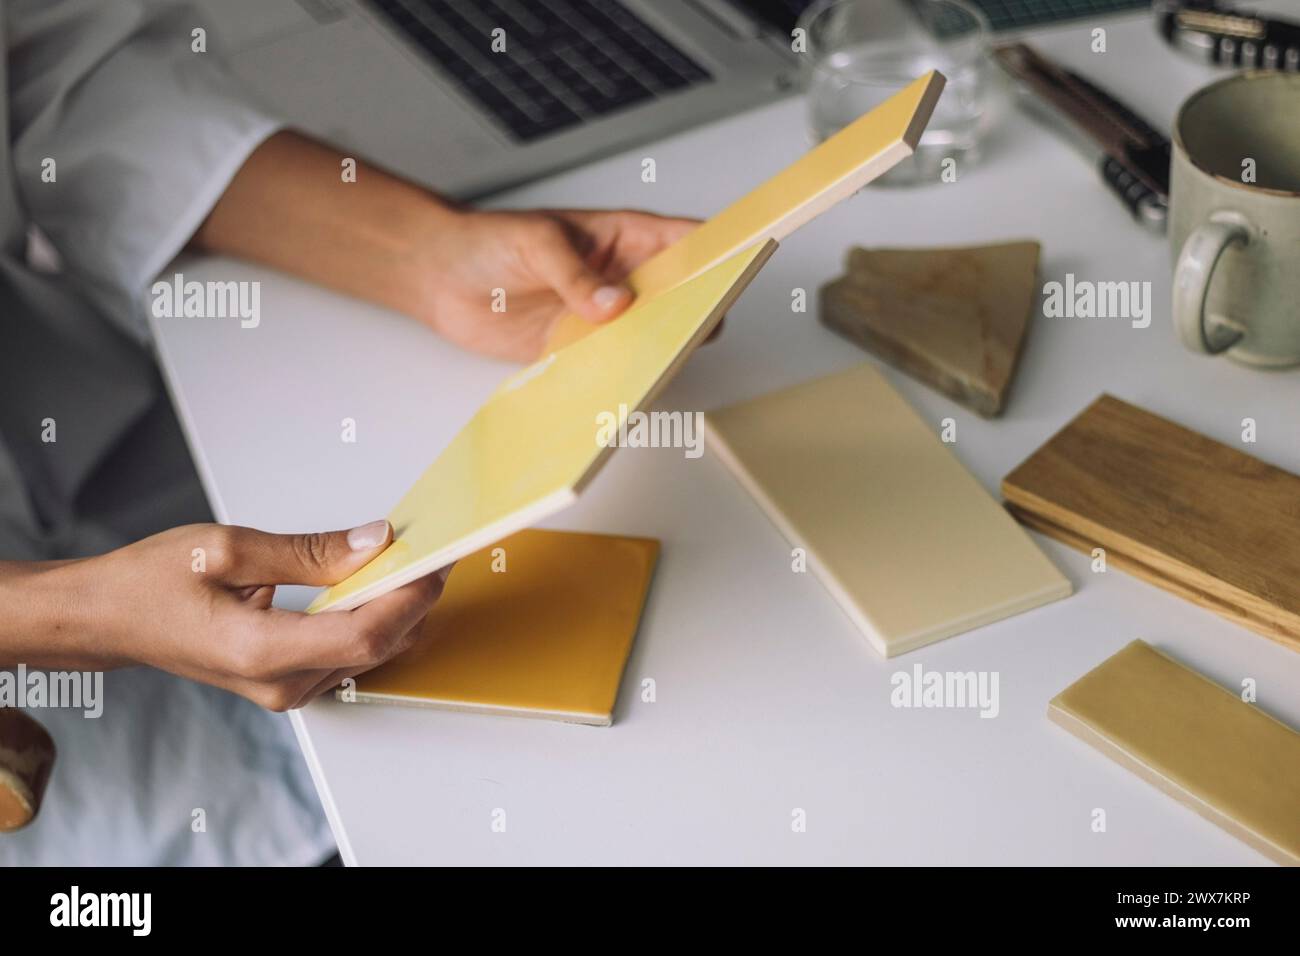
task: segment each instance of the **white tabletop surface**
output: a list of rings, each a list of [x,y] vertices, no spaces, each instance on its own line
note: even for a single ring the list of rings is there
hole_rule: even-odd
[[[1300,655],[1122,572],[1092,573],[1085,555],[1035,537],[1077,588],[1070,598],[889,661],[877,657],[812,574],[791,573],[790,547],[713,455],[689,461],[678,450],[622,450],[585,494],[547,527],[655,536],[664,548],[611,728],[319,701],[292,716],[346,862],[365,864],[877,863],[882,864],[1259,864],[1263,857],[1047,721],[1047,700],[1132,639],[1141,637],[1233,689],[1254,677],[1261,707],[1300,727]],[[928,421],[957,420],[955,454],[995,496],[1001,477],[1104,390],[1228,443],[1239,444],[1243,417],[1257,420],[1259,458],[1300,473],[1300,372],[1263,373],[1183,351],[1170,324],[1167,242],[1138,229],[1085,161],[1025,117],[1011,114],[979,165],[960,169],[958,181],[911,190],[867,189],[788,239],[731,312],[723,338],[695,354],[659,401],[659,408],[704,410],[849,367],[866,355],[790,307],[792,287],[813,291],[838,273],[849,245],[933,246],[1032,237],[1043,243],[1042,279],[1151,280],[1155,302],[1152,326],[1135,330],[1126,320],[1037,318],[1004,417],[988,422],[890,368],[885,375]],[[166,320],[156,323],[159,354],[219,520],[280,531],[344,528],[384,514],[511,367],[459,351],[407,319],[241,262],[186,261],[186,277],[262,280],[262,324],[241,330],[236,320]],[[502,205],[630,206],[707,217],[806,149],[804,104],[797,97],[520,189]],[[1088,23],[1034,34],[1039,48],[1106,84],[1166,128],[1181,98],[1218,73],[1167,51],[1146,18],[1107,18],[1108,52],[1092,54]],[[890,707],[890,675],[918,664],[927,670],[999,672],[1000,715]],[[640,181],[641,157],[656,158],[658,182]],[[357,420],[356,444],[339,440],[344,417]],[[1107,832],[1092,832],[1093,808],[1106,810]],[[642,679],[655,679],[656,702],[641,701]],[[806,833],[792,830],[794,809],[806,811]],[[288,591],[280,602],[301,607],[308,595]],[[506,832],[493,831],[494,811],[505,810]]]

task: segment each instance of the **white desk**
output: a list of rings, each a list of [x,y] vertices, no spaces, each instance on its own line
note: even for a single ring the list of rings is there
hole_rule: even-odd
[[[1094,575],[1085,556],[1038,538],[1078,589],[1071,598],[887,662],[876,656],[812,575],[791,573],[789,547],[714,456],[688,461],[676,450],[619,452],[580,502],[547,526],[657,536],[663,554],[611,728],[319,701],[292,716],[346,861],[365,864],[808,863],[1256,864],[1263,858],[1047,721],[1048,698],[1139,635],[1228,686],[1255,677],[1262,707],[1300,726],[1300,655],[1117,571]],[[838,272],[848,245],[939,245],[1037,236],[1044,245],[1043,279],[1152,280],[1156,318],[1144,331],[1123,320],[1037,319],[1005,417],[988,423],[897,372],[887,376],[928,420],[957,419],[956,454],[995,495],[1000,478],[1103,390],[1233,444],[1246,416],[1258,420],[1257,456],[1300,472],[1300,373],[1260,373],[1182,351],[1170,325],[1167,244],[1137,228],[1084,161],[1028,120],[1013,114],[981,166],[961,170],[958,183],[905,191],[866,190],[787,241],[732,312],[723,338],[694,356],[660,401],[661,408],[707,409],[848,367],[865,355],[789,306],[792,287],[814,290]],[[242,263],[185,263],[187,277],[262,279],[262,320],[257,330],[241,330],[236,320],[166,320],[156,328],[161,357],[218,518],[277,531],[343,528],[384,514],[509,368],[456,350],[408,320]],[[512,204],[635,206],[707,217],[805,149],[803,102],[793,99],[527,187],[509,198]],[[1100,80],[1166,126],[1184,95],[1216,74],[1165,50],[1146,19],[1110,19],[1107,54],[1089,52],[1089,24],[1035,35],[1041,48]],[[892,709],[889,675],[919,663],[927,669],[999,671],[1002,713],[990,721],[973,711]],[[639,160],[657,159],[658,183],[641,183]],[[343,417],[357,420],[357,444],[339,441]],[[657,681],[657,702],[643,704],[639,690],[643,677]],[[1107,810],[1108,832],[1091,832],[1092,808]],[[807,832],[791,832],[792,809],[806,810]],[[491,830],[494,809],[506,810],[506,833]],[[283,603],[300,607],[306,594],[281,594]]]

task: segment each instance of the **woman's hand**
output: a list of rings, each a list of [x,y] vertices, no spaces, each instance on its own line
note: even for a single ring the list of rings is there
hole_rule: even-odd
[[[610,320],[627,308],[633,297],[623,282],[634,268],[696,227],[695,220],[662,217],[639,211],[558,210],[503,212],[464,210],[436,220],[417,256],[423,281],[415,284],[413,301],[404,309],[453,342],[478,352],[519,361],[537,359],[556,320],[570,311],[595,324]]]
[[[475,211],[363,162],[350,180],[341,179],[339,165],[356,159],[291,130],[268,137],[248,158],[192,239],[197,249],[247,258],[414,316],[456,343],[483,353],[525,362],[538,358],[553,323],[570,310],[594,323],[608,320],[626,308],[632,298],[622,282],[635,267],[688,232],[697,222],[632,211],[549,210],[520,212]],[[494,289],[505,290],[505,311],[493,311]]]
[[[269,709],[281,711],[300,706],[347,678],[369,670],[408,648],[418,636],[425,616],[442,591],[446,570],[407,585],[354,610],[307,615],[271,607],[276,584],[329,585],[348,577],[389,545],[393,529],[380,520],[345,532],[277,535],[244,528],[204,523],[172,529],[96,558],[39,564],[0,563],[0,594],[8,619],[0,640],[0,663],[64,669],[106,669],[140,663],[233,691]]]

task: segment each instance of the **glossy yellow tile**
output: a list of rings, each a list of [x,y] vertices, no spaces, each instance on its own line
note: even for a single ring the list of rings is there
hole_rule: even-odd
[[[1074,683],[1049,703],[1049,718],[1188,807],[1281,864],[1300,865],[1300,733],[1229,691],[1140,641],[1134,641]]]
[[[349,609],[440,568],[522,528],[529,527],[569,504],[597,471],[611,450],[598,444],[598,415],[613,415],[621,425],[629,412],[648,405],[693,349],[710,332],[776,247],[770,240],[745,249],[695,279],[640,304],[569,349],[554,353],[507,379],[457,435],[388,516],[395,529],[394,544],[355,574],[321,594],[307,610]]]
[[[444,594],[428,618],[422,637],[415,647],[379,668],[357,678],[357,702],[406,704],[465,711],[548,718],[599,725],[610,724],[622,674],[633,644],[658,553],[659,543],[653,539],[527,529],[459,561],[451,572]]]
[[[637,297],[652,296],[690,279],[754,243],[766,239],[782,239],[912,154],[937,102],[946,79],[932,70],[834,135],[634,271],[628,281]],[[544,350],[549,353],[591,334],[593,326],[570,314],[557,323]]]

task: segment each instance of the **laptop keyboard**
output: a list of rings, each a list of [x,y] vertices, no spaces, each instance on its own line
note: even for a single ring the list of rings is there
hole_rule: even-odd
[[[531,141],[712,78],[710,73],[616,0],[373,0],[371,4],[430,57],[434,64],[492,116],[517,142]],[[494,30],[504,30],[504,52],[493,52]]]
[[[972,0],[987,15],[994,30],[1014,29],[1092,16],[1098,16],[1150,6],[1151,0]],[[783,36],[788,35],[799,17],[811,4],[812,0],[731,0],[732,4],[774,28]]]
[[[1150,6],[1151,0],[974,0],[989,18],[992,28],[996,31],[1064,21],[1088,17],[1101,16]]]

